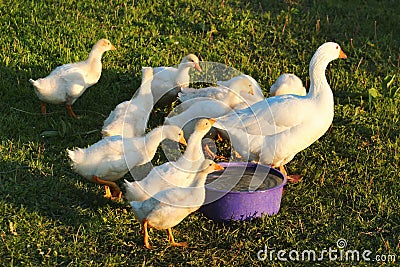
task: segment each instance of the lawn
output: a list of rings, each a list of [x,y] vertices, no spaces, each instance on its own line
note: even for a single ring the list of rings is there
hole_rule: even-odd
[[[400,175],[399,162],[400,152],[399,123],[400,89],[400,6],[396,0],[368,1],[241,1],[237,0],[217,1],[90,1],[78,0],[48,1],[0,1],[0,100],[0,266],[197,266],[210,265],[215,266],[288,265],[277,257],[279,249],[287,253],[283,255],[289,262],[312,266],[371,264],[361,257],[361,253],[368,250],[371,261],[384,261],[391,264],[400,261]],[[148,250],[143,247],[140,224],[133,218],[129,202],[111,202],[103,197],[103,188],[88,182],[70,169],[66,148],[85,147],[99,140],[103,121],[117,104],[131,98],[141,81],[141,66],[177,65],[183,56],[194,52],[204,61],[223,63],[255,78],[267,95],[270,86],[283,71],[295,73],[308,85],[308,68],[310,60],[317,47],[327,41],[334,41],[340,44],[349,59],[333,61],[326,72],[335,97],[335,116],[331,130],[311,146],[297,155],[287,166],[289,173],[300,173],[303,178],[299,183],[286,185],[279,214],[246,222],[216,223],[195,212],[173,229],[177,241],[188,241],[188,248],[169,247],[165,232],[152,230],[150,234],[154,250]],[[45,76],[58,65],[85,59],[94,43],[101,38],[108,38],[118,50],[106,52],[103,57],[103,71],[100,81],[83,94],[73,106],[80,119],[70,119],[63,105],[48,105],[48,116],[41,116],[38,99],[28,79]],[[326,253],[323,261],[315,262],[289,259],[290,251],[315,250],[319,256],[324,249],[341,251],[354,250],[360,251],[360,261],[330,260]],[[150,127],[160,124],[167,114],[165,107],[159,107],[151,118]],[[166,159],[161,150],[152,161],[160,165]],[[268,257],[261,262],[257,254],[266,248]],[[336,242],[341,238],[346,240],[347,246],[340,250]]]

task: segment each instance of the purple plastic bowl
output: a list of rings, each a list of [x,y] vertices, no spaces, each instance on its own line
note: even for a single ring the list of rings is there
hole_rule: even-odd
[[[236,167],[240,167],[244,169],[254,169],[254,171],[261,171],[265,173],[271,173],[281,178],[282,178],[282,183],[274,187],[265,190],[247,191],[224,191],[213,188],[208,184],[206,187],[206,198],[205,203],[199,210],[208,218],[217,221],[228,221],[232,220],[239,221],[243,221],[250,220],[254,218],[260,217],[264,214],[271,215],[278,213],[280,206],[283,188],[287,181],[285,176],[277,170],[265,165],[247,162],[227,162],[225,163],[217,163],[225,168]]]

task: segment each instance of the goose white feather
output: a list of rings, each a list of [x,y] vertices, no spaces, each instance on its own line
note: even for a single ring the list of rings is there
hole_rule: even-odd
[[[307,93],[305,88],[300,78],[294,74],[287,73],[283,73],[285,74],[280,75],[273,85],[270,88],[270,96],[274,96],[288,94],[294,94],[302,96],[305,96]]]
[[[244,80],[251,83],[251,85],[253,93],[251,94],[246,94],[243,92],[241,92],[241,95],[244,99],[246,101],[241,104],[243,105],[235,105],[235,109],[241,109],[260,101],[264,99],[264,96],[262,90],[260,86],[254,78],[250,76],[245,74],[241,74],[241,75],[235,77],[227,81],[219,81],[218,80],[217,85],[223,86],[231,88],[231,86],[236,86],[236,82],[240,84],[239,80]]]
[[[169,239],[173,246],[186,246],[186,243],[175,243],[172,233],[171,228],[177,225],[186,217],[193,212],[199,209],[205,200],[205,190],[204,186],[208,174],[214,171],[223,169],[224,168],[210,160],[204,160],[201,166],[196,172],[193,182],[189,185],[184,187],[175,187],[163,190],[158,192],[150,198],[149,198],[144,201],[131,201],[130,204],[132,207],[135,218],[143,224],[144,245],[148,248],[151,248],[148,239],[147,227],[151,227],[159,230],[168,229]]]
[[[204,160],[204,156],[201,145],[201,141],[204,136],[210,129],[214,121],[206,119],[200,119],[197,123],[194,131],[188,140],[188,144],[184,153],[176,162],[168,162],[153,168],[145,178],[139,181],[130,182],[125,180],[126,195],[124,196],[130,201],[144,201],[156,193],[162,190],[179,185],[180,186],[186,186],[191,183],[194,174]]]
[[[115,50],[115,48],[108,39],[100,39],[93,47],[88,58],[84,61],[62,65],[53,70],[47,77],[38,79],[37,80],[29,79],[30,83],[34,86],[36,94],[42,102],[42,113],[46,114],[46,108],[45,103],[58,104],[65,103],[71,117],[76,117],[70,106],[84,93],[84,90],[97,83],[100,78],[102,70],[102,66],[101,59],[104,52],[110,50]]]
[[[217,117],[222,116],[237,106],[247,102],[245,98],[248,95],[254,95],[254,91],[252,83],[247,79],[238,76],[225,85],[220,85],[216,87],[210,87],[198,89],[186,88],[182,88],[182,90],[179,94],[180,99],[183,99],[184,102],[178,107],[184,111],[173,117],[167,117],[164,121],[168,124],[173,124],[182,127],[188,122],[194,119],[204,117],[202,118]]]
[[[307,96],[292,95],[283,95],[267,98],[245,109],[234,111],[218,119],[214,126],[221,129],[226,129],[234,147],[242,157],[265,164],[272,165],[276,167],[282,166],[290,161],[297,153],[311,145],[327,131],[332,122],[334,114],[333,105],[333,94],[325,76],[326,67],[333,60],[339,58],[347,58],[338,44],[329,41],[318,48],[311,60],[309,69],[310,73],[310,88]]]
[[[197,89],[185,87],[180,89],[182,90],[178,95],[179,101],[184,102],[194,99],[203,98],[214,99],[222,101],[226,99],[226,98],[229,93],[229,88],[233,91],[240,92],[239,95],[243,98],[242,101],[246,101],[250,105],[264,99],[264,97],[261,88],[257,82],[249,75],[241,74],[230,79],[226,81],[217,81],[217,86],[213,86],[204,88]]]
[[[138,136],[142,136],[145,132],[147,125],[148,118],[153,107],[153,97],[151,91],[151,84],[153,77],[153,69],[150,67],[144,67],[142,70],[142,82],[134,97],[129,101],[125,101],[121,103],[113,110],[105,121],[102,130],[103,137],[107,136],[120,135],[127,138]]]
[[[169,103],[175,100],[179,91],[181,87],[187,87],[190,82],[190,78],[189,71],[192,67],[198,71],[201,71],[201,68],[199,64],[199,60],[197,56],[193,54],[190,54],[185,57],[182,60],[178,67],[179,68],[171,67],[158,67],[154,68],[154,77],[152,83],[152,91],[154,102]]]
[[[67,150],[73,170],[90,181],[98,183],[98,180],[114,182],[123,176],[132,168],[146,163],[152,160],[161,141],[168,139],[186,144],[182,130],[176,126],[165,125],[154,129],[143,137],[125,138],[121,136],[112,136],[104,138],[87,148],[78,148],[74,150]],[[110,184],[115,190],[119,190],[115,184]]]
[[[180,101],[185,101],[177,107],[182,111],[178,114],[174,116],[165,118],[165,123],[176,125],[180,127],[184,127],[185,134],[192,132],[194,127],[193,123],[193,119],[203,118],[218,117],[226,114],[233,109],[239,109],[247,107],[252,104],[259,101],[264,98],[262,94],[261,89],[254,79],[247,75],[239,75],[227,81],[219,81],[217,86],[198,89],[186,88],[182,88],[179,94]]]

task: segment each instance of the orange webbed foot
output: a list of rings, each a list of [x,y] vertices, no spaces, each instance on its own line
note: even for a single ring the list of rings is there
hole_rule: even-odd
[[[168,238],[170,242],[173,247],[187,247],[187,242],[175,242],[172,232],[172,229],[170,228],[167,229],[168,233]]]
[[[297,174],[292,174],[294,175],[287,175],[286,178],[287,176],[287,181],[291,183],[296,183],[300,181],[301,177],[301,176]]]
[[[187,242],[175,242],[170,244],[173,246],[176,247],[187,247]]]

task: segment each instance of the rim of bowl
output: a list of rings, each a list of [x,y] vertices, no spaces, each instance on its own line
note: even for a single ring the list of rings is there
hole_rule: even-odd
[[[283,179],[282,183],[274,187],[262,190],[246,191],[229,191],[217,189],[212,187],[208,187],[206,183],[205,187],[206,189],[212,191],[228,194],[241,194],[245,193],[246,194],[263,193],[276,190],[282,187],[287,183],[287,179],[285,175],[281,172],[280,171],[269,166],[257,163],[251,162],[218,162],[218,164],[224,167],[224,171],[227,167],[232,166],[240,167],[238,166],[249,167],[255,167],[260,166],[263,168],[269,169],[270,171],[275,172],[282,176],[284,178]]]

